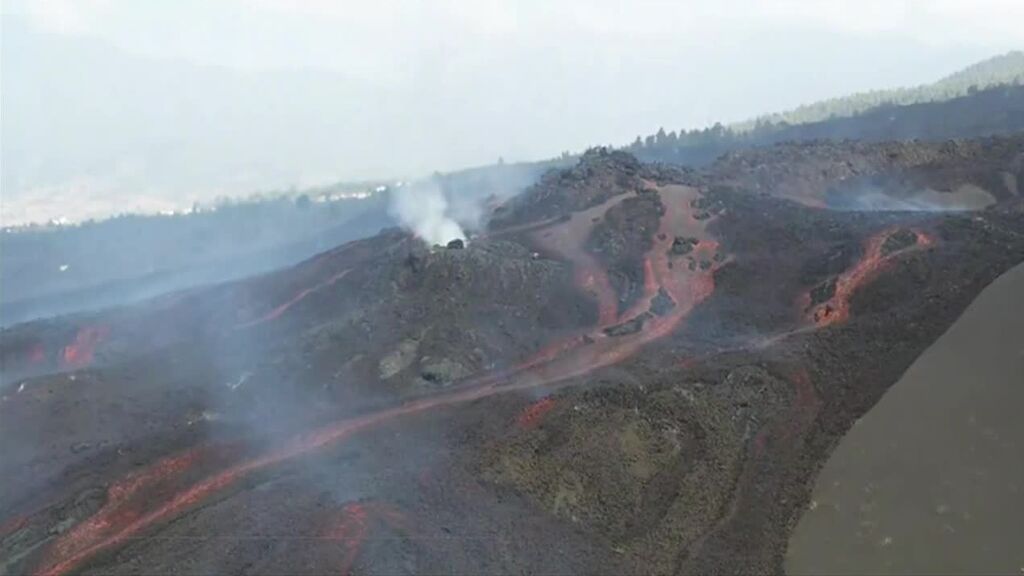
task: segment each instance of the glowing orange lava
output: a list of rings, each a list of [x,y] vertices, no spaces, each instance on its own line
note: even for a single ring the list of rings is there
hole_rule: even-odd
[[[645,313],[659,291],[664,290],[674,304],[663,316],[649,315],[639,331],[621,336],[609,336],[602,331],[610,321],[607,317],[595,328],[557,341],[515,367],[472,378],[450,391],[338,422],[298,437],[281,447],[259,457],[235,464],[180,491],[154,494],[130,488],[146,482],[162,483],[179,477],[194,457],[187,454],[160,462],[133,479],[126,479],[110,489],[107,502],[99,512],[61,536],[49,550],[41,565],[40,574],[62,574],[76,569],[99,552],[121,545],[155,524],[174,518],[248,474],[335,444],[356,434],[411,414],[468,403],[500,393],[553,385],[619,362],[633,355],[643,346],[672,332],[714,289],[714,274],[717,264],[703,270],[688,270],[686,266],[670,264],[670,247],[676,234],[699,237],[704,249],[714,251],[717,247],[705,232],[707,222],[692,219],[691,201],[698,197],[695,189],[671,185],[659,191],[666,209],[651,249],[644,259],[645,291],[639,303],[614,320],[620,322],[630,321]],[[607,282],[590,281],[589,267],[593,263],[585,252],[569,249],[574,265],[589,271],[580,287],[596,286],[599,301],[615,296]],[[587,227],[579,228],[575,218],[556,227],[572,228],[572,233],[556,232],[563,238],[585,237],[593,223],[592,216],[586,219]],[[148,509],[142,512],[132,494],[146,493]],[[359,522],[353,519],[345,530],[359,535]],[[327,282],[333,282],[343,276],[343,271]]]
[[[847,322],[850,314],[850,298],[858,289],[873,279],[899,255],[911,250],[932,246],[935,242],[934,238],[921,231],[913,230],[917,238],[915,245],[886,255],[882,255],[882,247],[895,230],[889,229],[869,237],[865,244],[863,256],[853,267],[842,274],[836,279],[834,295],[827,301],[812,308],[809,313],[809,320],[820,327]],[[810,303],[810,294],[804,296],[804,301]]]
[[[120,526],[129,525],[145,515],[144,512],[154,494],[164,490],[172,490],[175,483],[189,469],[196,463],[203,453],[197,449],[162,459],[146,468],[131,474],[108,487],[106,501],[99,511],[86,520],[76,525],[59,540],[50,551],[49,556],[59,558],[73,558],[91,543],[102,539]]]
[[[73,341],[62,349],[61,360],[63,366],[71,368],[81,368],[91,364],[97,347],[109,336],[110,331],[108,326],[87,326],[78,330]]]

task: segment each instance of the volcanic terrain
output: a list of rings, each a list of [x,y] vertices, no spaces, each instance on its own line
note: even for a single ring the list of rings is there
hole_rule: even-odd
[[[46,574],[279,573],[644,573],[677,574],[780,572],[790,531],[807,504],[816,473],[844,433],[992,280],[1024,259],[1024,136],[943,143],[781,145],[729,155],[703,172],[641,163],[624,152],[593,148],[572,168],[554,171],[494,212],[489,227],[460,248],[430,247],[398,229],[341,246],[289,269],[238,282],[174,293],[139,305],[21,325],[2,331],[0,409],[0,572]]]

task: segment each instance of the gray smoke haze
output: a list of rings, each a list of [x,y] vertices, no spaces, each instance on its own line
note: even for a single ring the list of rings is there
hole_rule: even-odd
[[[849,193],[830,199],[829,204],[833,209],[857,211],[897,211],[934,212],[980,210],[993,203],[995,199],[991,194],[975,186],[963,185],[952,191],[944,192],[928,189],[915,190],[910,192],[896,190],[888,192],[882,188],[869,186],[858,190],[854,193]]]

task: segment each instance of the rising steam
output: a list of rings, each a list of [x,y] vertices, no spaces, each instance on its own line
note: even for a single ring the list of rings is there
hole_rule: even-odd
[[[403,226],[411,231],[418,237],[432,245],[444,245],[448,242],[455,239],[465,240],[465,235],[463,230],[450,213],[448,202],[439,186],[433,182],[421,182],[400,187],[392,190],[390,196],[389,213],[400,221]]]

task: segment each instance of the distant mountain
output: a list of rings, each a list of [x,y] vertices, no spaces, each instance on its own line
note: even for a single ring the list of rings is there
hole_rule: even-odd
[[[838,140],[848,139],[869,141],[906,140],[938,140],[1010,134],[1024,129],[1024,84],[1009,84],[974,90],[960,97],[909,104],[879,104],[849,116],[837,116],[826,120],[791,124],[787,122],[758,122],[751,130],[719,125],[712,127],[678,134],[661,131],[644,139],[638,139],[627,149],[643,161],[656,161],[693,166],[704,165],[729,152],[782,142],[823,139]]]
[[[789,111],[772,114],[729,126],[734,130],[744,131],[753,129],[759,124],[802,124],[857,115],[880,106],[904,105],[946,101],[994,86],[1014,85],[1024,83],[1024,51],[1012,51],[974,64],[932,83],[913,87],[870,91],[808,104]]]
[[[390,135],[399,125],[384,126],[364,114],[365,102],[381,101],[379,87],[337,73],[305,70],[247,71],[175,60],[158,60],[134,55],[95,39],[39,32],[4,17],[2,38],[3,106],[2,184],[5,200],[2,223],[6,226],[65,217],[77,221],[123,213],[187,208],[194,201],[210,201],[219,196],[238,197],[261,191],[320,185],[338,180],[341,175],[390,175],[390,168],[375,162],[371,151],[386,146],[402,149]]]

